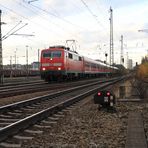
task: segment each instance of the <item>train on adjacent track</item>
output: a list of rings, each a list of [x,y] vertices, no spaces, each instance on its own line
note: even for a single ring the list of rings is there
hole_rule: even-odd
[[[61,46],[52,46],[47,49],[43,49],[41,52],[40,65],[40,70],[41,78],[47,81],[71,79],[87,77],[95,77],[109,75],[115,74],[118,70],[118,68],[113,66],[111,66],[100,61],[94,60],[80,55],[75,51],[71,51],[69,47]]]

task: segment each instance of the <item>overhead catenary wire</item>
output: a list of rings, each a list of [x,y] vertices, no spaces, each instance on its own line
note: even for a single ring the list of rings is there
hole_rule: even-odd
[[[104,28],[100,30],[108,36],[109,36],[109,31],[107,31],[107,28],[103,25],[102,24],[97,18],[97,14],[96,16],[91,9],[90,9],[88,5],[84,0],[80,0],[88,11],[97,22],[101,27],[102,28]]]
[[[0,5],[0,6],[4,8],[5,11],[8,10],[6,11],[11,12],[15,14],[15,15],[22,16],[20,17],[26,19],[24,20],[28,20],[28,21],[33,23],[34,24],[39,26],[37,27],[41,27],[39,28],[43,29],[47,31],[48,30],[53,31],[49,29],[51,28],[47,27],[45,27],[44,25],[44,27],[40,24],[37,23],[30,19],[26,16],[23,15],[19,13],[15,10],[7,7],[1,4]],[[29,43],[34,43],[32,42],[36,43],[34,44],[35,46],[37,42],[39,45],[40,43],[40,47],[42,44],[42,47],[44,43],[44,47],[47,43],[45,41],[43,44],[43,41],[39,40],[38,41],[34,39],[33,41],[30,37],[30,39],[26,38],[27,40],[32,41]],[[49,46],[50,43],[48,43],[48,46]],[[59,38],[60,33],[58,36]],[[55,30],[54,31],[55,33]],[[14,32],[13,33],[14,35]]]
[[[46,14],[47,15],[49,15],[59,19],[59,20],[64,21],[64,22],[80,29],[80,30],[76,32],[82,31],[82,29],[85,30],[89,30],[89,29],[83,26],[84,27],[79,26],[76,24],[71,23],[71,22],[66,20],[66,19],[63,18],[58,15],[58,12],[55,13],[57,14],[53,13],[52,13],[37,6],[30,4],[28,5],[33,6],[31,8],[26,6],[27,5],[23,5],[22,3],[19,3],[19,5],[23,6],[23,7],[32,11],[35,13],[36,12],[37,14],[36,10],[38,10],[42,12],[42,14],[44,13],[44,15]],[[65,31],[63,30],[66,30],[66,32],[68,31],[66,27],[65,29],[65,26],[62,27],[61,24],[57,23],[59,24],[55,24],[53,21],[52,23],[61,28],[62,28],[62,31],[64,31],[65,34]],[[68,32],[69,35],[70,33],[74,39],[75,38],[79,37],[79,33],[75,33]],[[42,17],[41,18],[46,20],[47,22],[47,18],[44,18],[46,17],[42,15]],[[39,14],[41,14],[40,12]],[[51,21],[50,22],[51,24]]]
[[[31,11],[35,14],[38,13],[35,11],[40,9],[34,7],[33,9],[24,5],[19,3],[19,5],[20,5],[26,9],[30,10]],[[54,23],[56,22],[51,22],[50,20],[50,24],[52,24],[62,29],[60,30],[64,32],[64,30],[67,31],[65,27],[59,26],[61,25]],[[42,18],[40,19],[44,19],[46,21],[48,21],[47,18],[45,18],[45,15],[37,14]],[[46,14],[48,13],[43,12]],[[72,34],[69,32],[68,32],[68,33]],[[18,2],[17,1],[17,3],[18,3]],[[35,9],[34,10],[34,8],[35,8]]]
[[[58,17],[60,17],[61,22],[62,20],[66,23],[71,25],[75,27],[79,27],[77,28],[81,29],[79,28],[83,29],[87,29],[84,27],[82,27],[72,23],[71,22],[66,20],[59,16],[58,15],[58,12],[55,13],[57,14],[52,13],[41,8],[34,6],[36,5],[29,4],[24,1],[23,4],[21,1],[21,3],[16,1],[17,4],[18,2],[18,4],[26,9],[29,9],[27,10],[34,12],[32,13],[36,14],[38,13],[37,9],[38,10],[43,13],[41,13],[37,14],[42,18],[40,19],[44,19],[44,20],[49,22],[47,18],[45,18],[47,14],[49,16],[49,13],[53,15],[50,15],[51,16],[52,16],[56,18]],[[73,37],[76,38],[80,35],[77,33],[72,33],[71,30],[69,32],[68,27],[62,26],[60,26],[62,25],[58,23],[58,24],[52,21],[52,23],[50,20],[50,24],[54,24],[52,25],[59,27],[57,28],[61,30],[60,31],[64,32],[65,34],[65,31]],[[58,35],[60,33],[56,30],[58,29],[55,30],[54,31],[55,33],[56,31]],[[32,6],[33,7],[28,7],[28,6]],[[55,17],[55,16],[57,16],[57,17]],[[50,30],[52,31],[54,30]]]
[[[17,15],[20,16],[26,20],[30,21],[31,22],[44,30],[49,30],[49,28],[45,28],[47,27],[41,25],[37,23],[22,15],[17,13],[16,11],[12,10],[12,9],[5,6],[1,4],[0,5],[0,6],[4,8],[4,9]],[[40,42],[40,44],[44,44],[40,41],[35,41],[27,38],[29,41],[31,40],[31,42],[38,43]]]
[[[44,27],[40,24],[37,23],[33,21],[27,17],[23,15],[20,14],[12,9],[5,6],[1,4],[0,5],[0,6],[4,8],[5,9],[6,9],[11,12],[25,19],[25,20],[29,20],[28,21],[33,23],[33,24],[37,25],[41,28],[47,30],[50,28],[46,28],[44,25]],[[51,30],[50,29],[50,31],[51,31]]]
[[[10,36],[14,34],[21,29],[27,25],[29,24],[27,23],[25,24],[24,25],[20,27],[16,30],[11,33],[7,34],[6,36],[2,38],[2,41],[6,39]]]
[[[37,6],[30,3],[28,4],[39,10],[44,12],[45,13],[57,18],[69,24],[82,29],[83,28],[85,27],[83,25],[83,27],[76,25],[78,24],[75,24],[65,19],[54,13],[52,13],[48,11]]]
[[[58,13],[55,14],[45,10],[34,5],[30,4],[31,6],[47,14],[49,14],[54,17],[58,18],[63,21],[76,27],[78,27],[84,30],[85,29],[86,30],[84,26],[82,27],[79,26],[74,24],[69,21],[68,21],[63,18],[59,16],[58,17]],[[9,8],[8,9],[8,10],[26,19],[32,22],[32,20],[31,20],[25,16],[20,15],[22,14],[17,14],[19,13]],[[38,24],[39,27],[43,29],[45,29],[45,25],[43,28],[42,25]],[[64,31],[62,30],[66,28],[64,27],[65,28],[61,27],[61,26],[59,27],[62,28],[61,31]],[[22,6],[26,8],[26,6],[22,5]],[[19,3],[18,1],[15,2]],[[20,3],[21,5],[22,3],[23,2]],[[48,28],[47,26],[48,30],[50,29]],[[51,31],[52,31],[54,30],[49,30]],[[6,8],[5,5],[4,7]],[[29,9],[28,7],[27,9]],[[36,22],[35,24],[37,24]],[[58,25],[57,23],[56,25]],[[46,20],[47,22],[47,19]],[[55,30],[54,31],[55,33]]]
[[[43,9],[35,5],[29,4],[28,5],[29,7],[29,5],[33,7],[29,8],[30,7],[27,8],[26,4],[25,7],[25,8],[30,9],[33,8],[31,9],[35,8],[33,9],[37,10],[41,9],[39,10],[47,14],[51,13],[50,14],[50,15],[56,18],[58,18],[62,21],[64,21],[64,22],[74,26],[76,27],[80,27],[79,26],[72,23],[68,21],[67,23],[67,19],[65,22],[65,19],[58,15],[58,13],[56,13],[56,14]],[[9,8],[8,8],[10,11],[28,20],[31,22],[33,22],[33,23],[38,25],[41,29],[43,29],[47,30],[48,29],[49,30],[53,32],[54,31],[49,29],[51,28],[48,27],[46,27],[44,26],[44,27],[41,25],[37,23],[25,16],[21,14],[20,14],[14,10],[13,10]],[[97,21],[97,16],[94,14],[93,14],[96,19]],[[61,26],[62,29],[60,30],[63,31],[63,27]],[[54,30],[55,34],[57,30]],[[17,3],[19,3],[18,0]],[[82,27],[83,29],[85,28],[83,27]],[[22,3],[21,1],[20,4]],[[87,3],[86,5],[88,6]],[[24,5],[22,5],[23,6],[24,8]],[[91,12],[93,13],[92,10]],[[47,24],[43,24],[45,25],[46,25]],[[77,35],[79,34],[74,34]],[[66,27],[65,29],[67,29]],[[84,3],[84,0],[83,1]],[[39,8],[36,8],[37,7]],[[46,20],[47,22],[47,19]]]
[[[53,31],[49,29],[51,28],[43,26],[42,25],[35,22],[30,19],[29,18],[25,16],[20,14],[12,9],[5,6],[1,4],[0,5],[0,6],[9,11],[25,19],[25,20],[29,20],[27,21],[31,22],[36,25],[40,28],[47,31],[48,30]],[[55,31],[54,30],[54,32],[55,32]],[[58,33],[58,32],[57,31],[57,33]],[[59,33],[59,35],[60,35],[60,34]]]
[[[59,13],[56,12],[56,14],[48,11],[37,6],[32,4],[32,2],[31,4],[29,0],[27,3],[32,6],[38,9],[39,10],[40,10],[50,15],[63,21],[67,23],[76,27],[78,27],[82,29],[82,28],[85,29],[83,28],[88,29],[86,28],[85,27],[84,25],[83,27],[73,23],[70,21],[61,17],[59,14]],[[97,22],[98,23],[101,25],[101,24],[97,18],[97,15],[93,14],[93,13],[86,3],[82,0],[81,0],[83,4],[87,7],[88,11],[90,12]]]
[[[10,32],[14,30],[22,21],[21,21],[17,24],[9,31],[3,36],[2,35],[2,39],[5,38],[9,33],[10,35]]]
[[[102,28],[103,26],[99,20],[97,19],[97,15],[95,15],[89,7],[84,0],[80,0],[89,12],[97,22],[100,26],[101,25]]]

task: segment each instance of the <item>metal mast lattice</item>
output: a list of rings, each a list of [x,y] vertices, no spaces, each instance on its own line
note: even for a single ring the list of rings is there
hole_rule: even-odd
[[[109,17],[110,23],[110,65],[113,65],[114,63],[114,55],[113,42],[113,11],[111,7],[110,8],[110,19]]]

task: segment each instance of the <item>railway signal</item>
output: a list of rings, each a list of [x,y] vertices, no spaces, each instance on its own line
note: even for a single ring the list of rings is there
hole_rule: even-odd
[[[98,91],[94,96],[94,103],[99,105],[99,110],[102,106],[102,108],[107,108],[107,110],[112,110],[112,111],[116,109],[114,107],[115,103],[115,95],[111,92],[107,90],[102,90],[104,91]]]

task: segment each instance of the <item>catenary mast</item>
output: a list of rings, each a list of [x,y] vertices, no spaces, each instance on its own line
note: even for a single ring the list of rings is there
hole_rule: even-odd
[[[2,53],[2,35],[1,26],[3,23],[1,21],[1,16],[2,12],[0,9],[0,83],[3,83],[3,66]]]
[[[120,64],[124,65],[124,61],[123,50],[123,35],[121,35],[121,41],[120,39],[121,43],[121,51],[120,60]]]
[[[110,19],[109,17],[110,23],[110,65],[113,65],[114,63],[114,51],[113,44],[114,46],[113,41],[113,11],[111,7],[110,8]]]

